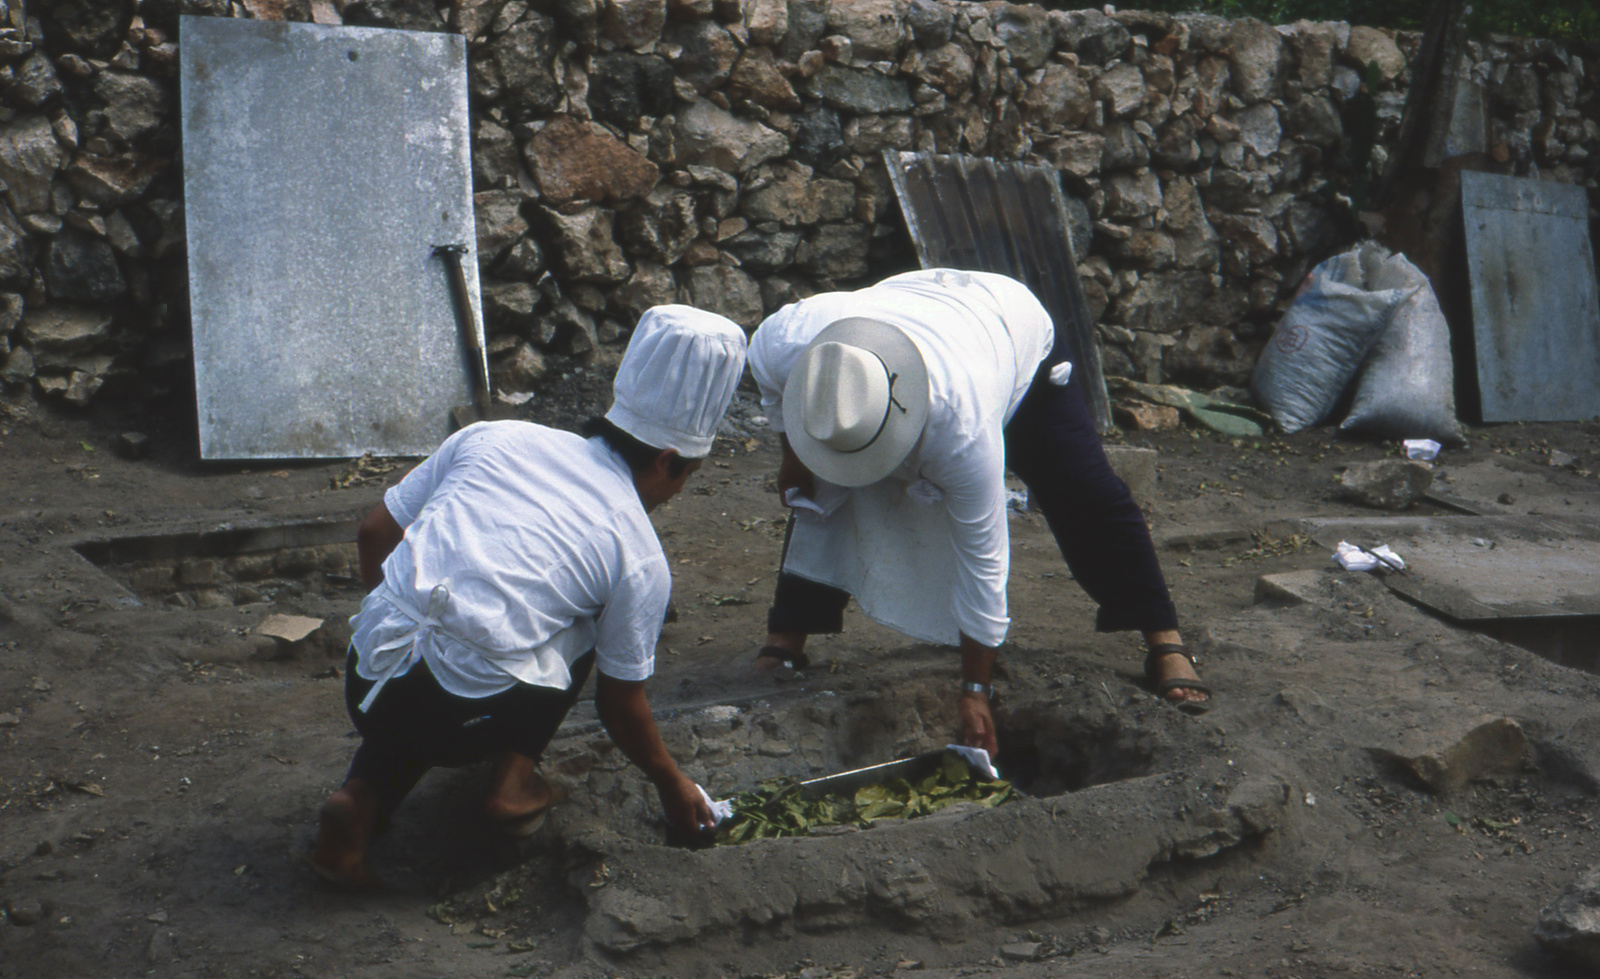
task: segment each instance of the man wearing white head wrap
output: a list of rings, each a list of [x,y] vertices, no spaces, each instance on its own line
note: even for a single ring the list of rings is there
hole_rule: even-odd
[[[347,708],[363,738],[345,782],[324,804],[316,846],[303,859],[312,870],[337,886],[362,887],[376,882],[365,861],[372,836],[429,767],[496,759],[484,812],[493,825],[520,836],[533,831],[565,792],[537,772],[537,760],[595,669],[597,711],[616,744],[654,782],[669,822],[692,829],[714,824],[705,796],[678,768],[659,738],[644,692],[670,592],[669,568],[646,514],[678,493],[706,455],[744,368],[746,342],[741,328],[723,317],[679,305],[648,309],[636,328],[614,381],[614,406],[604,419],[591,419],[581,436],[519,421],[483,422],[459,431],[387,493],[357,532],[362,577],[371,591],[355,618],[346,682]]]

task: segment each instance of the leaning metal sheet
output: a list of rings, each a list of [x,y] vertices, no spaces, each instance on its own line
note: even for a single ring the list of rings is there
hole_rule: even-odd
[[[190,287],[201,454],[206,459],[351,457],[367,452],[389,455],[427,455],[448,435],[450,408],[473,400],[444,262],[432,254],[436,244],[466,244],[466,268],[476,270],[464,40],[456,35],[186,16],[181,21],[181,82]],[[473,309],[479,309],[477,275],[468,274]]]
[[[1471,290],[1478,379],[1484,422],[1588,420],[1600,414],[1600,312],[1584,187],[1474,172],[1462,172],[1462,200]]]
[[[885,150],[885,162],[923,268],[948,267],[1003,273],[1024,282],[1037,296],[1069,343],[1074,368],[1101,432],[1110,428],[1110,411],[1096,340],[1071,248],[1065,200],[1056,171],[1042,167],[957,155],[948,156]]]

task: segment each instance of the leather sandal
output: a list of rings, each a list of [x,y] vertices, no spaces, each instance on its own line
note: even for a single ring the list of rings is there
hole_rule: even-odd
[[[1209,709],[1215,694],[1207,684],[1200,680],[1173,677],[1163,680],[1156,679],[1156,664],[1161,657],[1176,654],[1182,656],[1198,669],[1198,663],[1181,643],[1160,643],[1149,647],[1144,662],[1145,683],[1159,699],[1186,713],[1193,715],[1203,714]],[[1175,701],[1165,695],[1174,690],[1192,690],[1207,694],[1208,699],[1204,701]]]

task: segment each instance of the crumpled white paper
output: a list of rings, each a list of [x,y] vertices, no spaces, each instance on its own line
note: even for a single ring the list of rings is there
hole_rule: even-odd
[[[1411,460],[1430,461],[1436,458],[1442,448],[1441,443],[1430,439],[1409,439],[1402,442],[1407,458]]]
[[[1064,361],[1051,368],[1049,375],[1049,380],[1052,385],[1059,386],[1064,386],[1069,383],[1073,368],[1073,364],[1069,361]]]
[[[958,753],[976,769],[985,774],[991,781],[999,779],[999,774],[993,764],[987,751],[983,749],[954,744],[948,744],[947,749]]]
[[[704,800],[710,808],[717,826],[732,816],[732,809],[731,800],[713,801],[704,788],[697,783],[696,787]]]
[[[1369,571],[1382,566],[1390,570],[1405,570],[1405,561],[1386,544],[1368,551],[1341,540],[1332,559],[1342,567],[1351,571]]]

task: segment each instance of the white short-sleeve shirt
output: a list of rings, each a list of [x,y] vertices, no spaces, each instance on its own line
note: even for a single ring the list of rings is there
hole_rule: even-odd
[[[917,345],[929,373],[930,412],[922,437],[905,462],[888,478],[912,486],[933,485],[948,515],[951,559],[955,562],[949,607],[958,630],[985,645],[999,645],[1010,627],[1005,588],[1010,565],[1005,506],[1003,431],[1054,343],[1054,329],[1048,313],[1023,284],[1000,274],[934,269],[896,275],[861,291],[823,293],[786,306],[763,321],[750,341],[749,364],[761,391],[764,412],[775,429],[782,430],[784,386],[800,354],[818,333],[837,320],[857,315],[897,326]],[[811,577],[855,591],[850,585],[871,574],[896,572],[880,565],[888,556],[859,555],[854,568],[811,567]],[[861,601],[869,615],[902,629],[906,621],[927,617],[925,610],[876,612]],[[848,527],[828,527],[854,517],[797,522],[795,533],[851,533]]]
[[[405,535],[383,564],[383,581],[352,620],[360,676],[377,681],[401,674],[417,659],[425,660],[445,691],[464,697],[488,697],[520,682],[564,689],[570,685],[570,663],[594,648],[599,671],[618,680],[641,681],[653,672],[654,652],[670,594],[670,572],[626,463],[601,441],[524,422],[477,423],[457,433],[385,495],[384,504]]]

